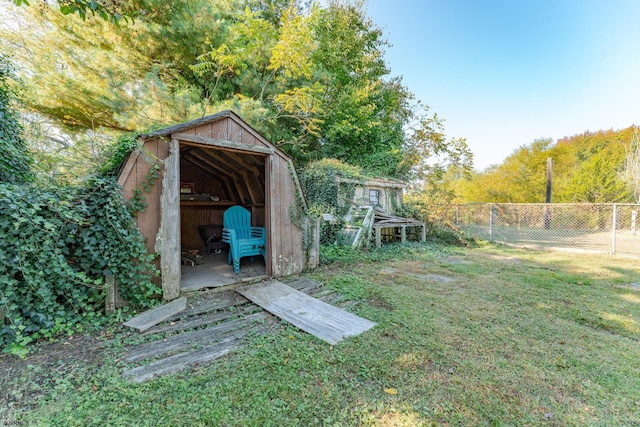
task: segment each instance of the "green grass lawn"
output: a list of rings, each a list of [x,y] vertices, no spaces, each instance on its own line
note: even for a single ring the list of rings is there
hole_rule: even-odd
[[[0,420],[12,425],[223,426],[418,426],[422,425],[623,426],[640,425],[640,261],[614,257],[531,251],[488,245],[472,248],[454,248],[429,244],[405,246],[391,246],[362,255],[345,252],[335,262],[306,275],[338,291],[353,303],[348,309],[379,324],[374,329],[333,347],[290,326],[267,336],[257,337],[241,350],[210,365],[142,384],[131,384],[121,379],[122,365],[117,356],[129,335],[117,331],[97,363],[82,363],[58,371],[39,367],[37,354],[27,357],[21,376],[4,380],[5,393],[15,393],[13,407],[0,408]],[[19,393],[40,398],[29,402],[20,402]],[[36,394],[24,383],[37,378],[31,387],[40,388]]]

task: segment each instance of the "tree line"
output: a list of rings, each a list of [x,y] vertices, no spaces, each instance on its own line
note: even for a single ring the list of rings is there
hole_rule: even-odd
[[[38,164],[60,178],[76,167],[91,171],[104,155],[101,148],[118,133],[144,131],[181,122],[231,108],[292,157],[300,167],[321,158],[332,158],[360,166],[372,174],[406,179],[440,174],[452,162],[470,171],[473,159],[464,139],[449,139],[445,134],[442,120],[412,94],[399,77],[393,77],[384,57],[387,44],[380,29],[367,17],[365,1],[331,0],[322,5],[301,0],[180,0],[169,2],[156,0],[132,0],[113,3],[76,1],[61,14],[62,6],[40,2],[11,9],[14,23],[1,25],[0,34],[21,78],[27,137]],[[99,6],[94,14],[90,13],[93,3]]]
[[[449,174],[448,186],[456,195],[456,201],[465,202],[489,202],[544,203],[547,175],[547,158],[552,159],[552,203],[630,203],[639,202],[638,167],[639,142],[638,129],[634,126],[620,130],[604,130],[584,133],[560,139],[555,142],[550,139],[539,139],[517,149],[499,165],[492,166],[483,171],[472,173],[470,180],[459,179],[454,170]]]

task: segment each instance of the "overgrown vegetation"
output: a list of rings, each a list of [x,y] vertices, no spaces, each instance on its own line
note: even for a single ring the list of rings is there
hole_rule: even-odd
[[[364,182],[366,176],[361,168],[347,164],[338,160],[327,158],[310,163],[303,169],[299,176],[301,186],[308,204],[308,215],[312,217],[320,217],[324,214],[332,215],[334,219],[330,221],[321,221],[321,227],[320,244],[328,244],[335,242],[338,233],[344,225],[344,217],[347,213],[354,198],[356,186],[359,182]]]
[[[82,179],[72,185],[65,182],[39,178],[31,169],[32,162],[21,135],[21,128],[17,121],[13,103],[15,96],[7,84],[9,72],[3,57],[0,61],[0,125],[2,148],[0,168],[0,290],[0,347],[5,352],[23,355],[27,352],[27,345],[40,339],[51,339],[63,334],[72,334],[78,325],[99,324],[104,309],[106,293],[104,275],[113,275],[117,280],[119,294],[134,306],[148,306],[160,290],[152,282],[155,268],[125,202],[121,189],[112,177],[104,177],[111,165],[107,163],[102,170],[103,177],[94,176]],[[125,141],[115,145],[126,149],[115,150],[112,161],[119,164],[131,142]]]
[[[323,213],[335,213],[339,215],[344,215],[348,209],[355,193],[355,187],[358,182],[364,182],[366,176],[361,168],[347,164],[335,159],[326,158],[309,164],[304,168],[300,175],[300,183],[310,206],[311,214],[317,216]],[[348,182],[340,181],[339,177],[350,181]]]
[[[10,82],[14,78],[12,65],[6,57],[0,52],[0,182],[19,183],[32,180],[33,176],[30,170],[32,159],[28,151],[26,143],[22,138],[21,133],[21,127],[13,104],[16,98]]]
[[[456,192],[456,200],[462,202],[541,203],[545,202],[547,170],[547,159],[552,158],[552,203],[627,203],[636,202],[638,177],[638,149],[635,126],[617,131],[611,130],[584,133],[555,141],[548,139],[540,139],[517,149],[501,165],[495,165],[482,172],[475,173],[470,181],[463,180],[453,174],[448,177],[447,187]]]
[[[457,160],[468,164],[471,158],[463,139],[446,141],[441,120],[418,101],[398,77],[392,76],[384,58],[387,45],[382,32],[367,15],[366,2],[333,0],[310,5],[306,0],[239,1],[178,0],[169,9],[156,1],[118,2],[115,6],[82,1],[70,2],[73,10],[85,16],[63,15],[55,3],[31,7],[9,8],[19,26],[0,25],[0,33],[23,72],[29,116],[52,121],[52,127],[41,131],[61,143],[48,144],[47,157],[52,160],[52,152],[67,150],[70,141],[78,140],[87,133],[135,131],[182,122],[230,108],[295,159],[297,167],[322,158],[335,158],[349,164],[361,166],[367,173],[393,177],[421,176],[437,169],[438,158],[444,153],[460,155]],[[135,21],[120,22],[119,26],[93,16],[84,8],[89,4],[97,8],[90,10],[98,14],[137,10]]]
[[[121,376],[123,347],[131,337],[128,333],[110,331],[104,352],[84,362],[87,346],[96,342],[78,336],[61,346],[43,346],[36,354],[14,364],[5,357],[0,362],[11,374],[0,377],[0,422],[50,426],[97,425],[209,425],[312,426],[316,425],[407,426],[463,425],[566,426],[638,425],[639,350],[640,272],[635,259],[528,251],[488,245],[471,248],[416,244],[405,247],[396,245],[370,252],[371,260],[338,255],[336,262],[307,276],[343,293],[347,309],[378,323],[373,329],[332,347],[290,326],[253,339],[250,344],[216,362],[143,384],[129,384]]]
[[[25,346],[34,340],[72,333],[76,325],[98,322],[103,313],[106,293],[104,275],[113,275],[117,278],[120,295],[132,304],[147,307],[160,290],[151,282],[155,270],[150,256],[126,206],[121,190],[113,180],[96,178],[77,186],[12,185],[0,183],[0,239],[3,243],[0,249],[0,311],[3,315],[0,327],[0,345],[5,351],[20,354],[25,353]]]

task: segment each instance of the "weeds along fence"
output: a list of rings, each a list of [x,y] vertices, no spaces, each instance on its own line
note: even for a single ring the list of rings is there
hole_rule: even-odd
[[[460,229],[469,236],[486,240],[543,248],[560,248],[603,252],[640,257],[640,205],[630,204],[521,204],[499,203],[472,203],[438,207],[432,216],[437,222]]]

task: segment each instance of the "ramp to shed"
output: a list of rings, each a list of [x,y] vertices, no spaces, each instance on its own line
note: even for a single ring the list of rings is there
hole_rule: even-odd
[[[276,280],[271,280],[258,284],[241,287],[236,290],[243,296],[276,316],[313,335],[332,345],[336,344],[348,337],[355,336],[372,328],[375,323],[333,306],[290,287]]]

